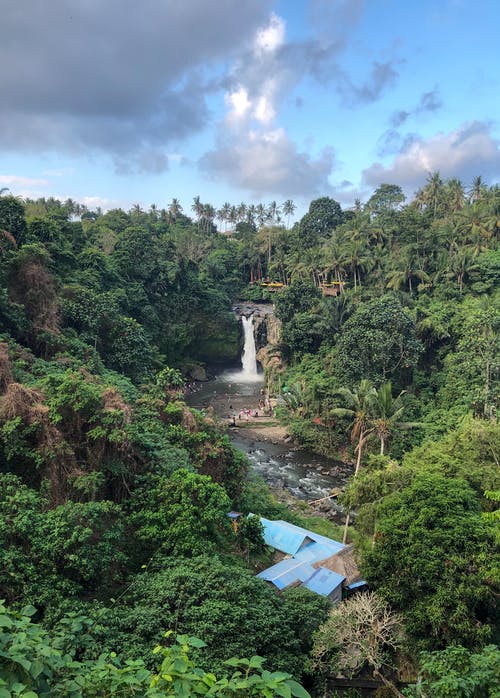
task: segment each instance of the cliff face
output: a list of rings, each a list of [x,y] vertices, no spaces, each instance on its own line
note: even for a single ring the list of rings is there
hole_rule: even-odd
[[[254,333],[257,353],[256,358],[262,366],[264,370],[268,387],[273,390],[276,383],[278,375],[283,371],[281,356],[278,346],[281,338],[281,321],[275,317],[272,304],[259,304],[243,303],[232,308],[237,316],[247,316],[253,315],[254,321]]]
[[[274,314],[273,307],[260,305],[256,307],[253,315],[254,319],[255,335],[255,345],[258,351],[270,344],[279,344],[281,333],[281,322]]]
[[[237,316],[248,316],[253,315],[254,319],[254,332],[257,351],[265,347],[269,344],[275,345],[280,343],[281,329],[281,321],[275,317],[272,304],[259,304],[243,303],[232,307]]]

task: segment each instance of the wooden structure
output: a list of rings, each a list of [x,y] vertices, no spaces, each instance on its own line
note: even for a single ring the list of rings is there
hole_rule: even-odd
[[[270,291],[274,292],[286,287],[284,283],[278,282],[271,281],[271,282],[266,281],[262,281],[261,283],[260,281],[260,286],[265,288]]]
[[[320,286],[323,296],[337,296],[341,294],[344,289],[345,282],[341,281],[336,281],[332,282],[326,283],[321,283]]]

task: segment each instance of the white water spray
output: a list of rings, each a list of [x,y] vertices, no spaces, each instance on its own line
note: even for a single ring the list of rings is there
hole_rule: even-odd
[[[258,379],[259,377],[256,358],[256,349],[254,333],[254,321],[253,316],[247,317],[243,316],[241,317],[244,334],[244,344],[242,356],[242,373],[241,378],[245,381],[253,381]]]

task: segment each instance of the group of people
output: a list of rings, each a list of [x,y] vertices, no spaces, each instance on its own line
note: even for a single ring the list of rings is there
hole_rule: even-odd
[[[244,420],[247,422],[252,418],[256,418],[262,416],[273,416],[273,408],[268,397],[264,399],[260,398],[258,408],[253,409],[247,408],[240,409],[238,413],[232,411],[229,415],[230,423],[234,426],[236,426],[236,420]],[[232,410],[232,404],[228,407]]]

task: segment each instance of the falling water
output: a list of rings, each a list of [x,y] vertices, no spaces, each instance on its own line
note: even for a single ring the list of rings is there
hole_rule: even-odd
[[[244,334],[244,344],[242,356],[242,369],[241,380],[246,381],[253,381],[259,378],[257,367],[256,354],[256,349],[254,333],[254,321],[253,316],[247,317],[243,316],[241,317]]]

